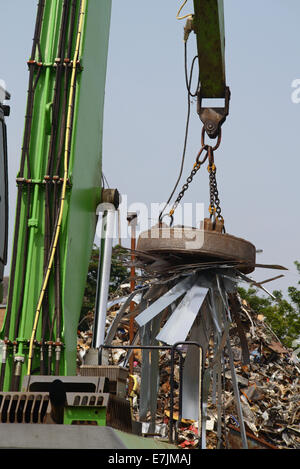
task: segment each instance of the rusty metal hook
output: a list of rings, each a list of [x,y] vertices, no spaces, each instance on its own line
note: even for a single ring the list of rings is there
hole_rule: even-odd
[[[162,228],[162,222],[163,218],[168,217],[166,216],[170,217],[170,223],[169,227],[172,227],[174,220],[173,214],[168,213],[162,216],[160,216],[159,221],[159,228]]]
[[[220,144],[221,144],[222,136],[222,131],[220,127],[217,137],[217,141],[215,146],[213,148],[212,146],[212,151],[214,151],[219,148]],[[202,149],[203,147],[207,147],[209,146],[205,144],[205,135],[206,131],[204,125],[202,129],[201,141]]]

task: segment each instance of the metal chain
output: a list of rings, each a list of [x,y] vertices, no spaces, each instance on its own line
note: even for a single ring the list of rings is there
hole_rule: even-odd
[[[217,184],[216,177],[216,167],[213,163],[213,165],[208,167],[209,172],[210,190],[210,204],[209,211],[212,217],[215,212],[217,218],[220,220],[223,220],[221,213],[220,201]]]
[[[221,131],[220,131],[216,145],[213,147],[205,144],[205,130],[204,126],[202,130],[201,143],[201,148],[196,158],[196,161],[190,174],[178,195],[169,213],[163,216],[169,216],[171,219],[171,226],[173,222],[173,217],[174,213],[180,202],[184,196],[195,176],[203,164],[209,159],[210,163],[208,167],[210,174],[209,178],[210,180],[210,205],[209,209],[211,216],[216,212],[218,219],[223,220],[221,213],[220,202],[215,173],[216,175],[216,168],[213,162],[213,156],[214,152],[219,146],[221,142]],[[201,161],[200,157],[205,150],[206,152],[204,157]],[[160,223],[161,222],[164,217],[160,218]]]
[[[200,156],[203,151],[206,150],[206,146],[205,146],[201,148],[200,152],[199,152],[195,163],[189,177],[187,178],[186,182],[182,187],[182,189],[178,195],[177,199],[176,199],[170,212],[169,213],[170,216],[172,216],[184,195],[187,190],[188,190],[189,186],[193,180],[194,177],[197,173],[208,157],[208,153],[206,153],[205,158],[204,156],[203,160],[199,161]]]

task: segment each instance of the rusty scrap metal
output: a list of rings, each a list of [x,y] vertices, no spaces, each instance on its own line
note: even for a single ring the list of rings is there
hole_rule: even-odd
[[[246,432],[248,444],[249,449],[255,449],[253,450],[262,449],[278,449],[277,447],[269,443],[262,438],[258,438],[248,432]],[[228,433],[228,437],[229,445],[230,449],[242,449],[241,433],[239,428],[235,427],[232,425],[228,425],[229,432]]]
[[[253,433],[257,438],[259,426],[254,416],[253,406],[257,406],[264,402],[266,391],[263,385],[245,376],[249,368],[257,365],[253,361],[253,348],[249,343],[249,338],[254,340],[255,334],[254,321],[237,294],[237,286],[240,281],[253,282],[246,274],[253,271],[256,265],[256,249],[250,242],[220,232],[187,228],[189,242],[194,235],[195,248],[190,250],[183,237],[184,227],[154,227],[139,238],[134,260],[135,268],[143,273],[134,280],[142,286],[141,298],[133,312],[129,308],[132,293],[128,292],[127,300],[122,299],[119,308],[111,318],[107,327],[108,343],[103,348],[112,348],[111,359],[114,364],[128,366],[129,351],[134,358],[133,375],[137,365],[144,380],[139,385],[138,397],[133,408],[135,415],[148,423],[148,432],[153,434],[157,423],[157,412],[161,407],[160,397],[162,385],[166,402],[170,406],[170,388],[174,395],[168,416],[169,430],[173,438],[173,425],[176,420],[175,439],[181,446],[189,444],[181,439],[180,426],[191,420],[196,433],[193,443],[201,448],[211,447],[210,432],[215,431],[217,448],[229,447],[228,423],[234,418],[240,432],[243,448],[251,447],[247,433]],[[194,351],[183,350],[173,370],[179,374],[176,379],[171,377],[168,382],[159,380],[162,353],[170,356],[169,368],[172,373],[171,347],[176,339],[192,340],[198,343],[202,351],[201,364]],[[189,296],[196,287],[206,290],[205,309],[198,304],[187,322],[184,312],[180,314],[180,303],[185,299],[188,304]],[[128,345],[128,324],[125,344],[118,332],[118,318],[121,329],[130,318],[135,318],[135,337],[133,345]],[[268,361],[277,354],[285,354],[274,338],[268,342]],[[292,445],[296,437],[290,435],[292,431],[286,428],[282,434],[286,444]],[[294,411],[294,420],[288,423],[294,431],[299,415]],[[259,422],[271,418],[264,407]],[[207,247],[206,233],[211,243],[209,252],[203,252],[203,245]],[[132,261],[132,252],[128,249],[128,259]],[[127,355],[121,351],[122,347],[128,350]],[[204,233],[204,245],[199,242]],[[245,321],[251,325],[245,330]],[[212,408],[217,416],[212,418]],[[181,325],[186,319],[185,330]],[[178,382],[179,392],[174,386]],[[140,346],[143,353],[137,353]],[[161,341],[163,347],[157,347]]]
[[[200,443],[210,449],[221,447],[231,447],[231,436],[228,428],[233,422],[237,431],[240,429],[236,407],[236,400],[233,393],[231,370],[230,372],[225,338],[229,338],[234,362],[237,386],[246,432],[247,444],[249,448],[253,448],[252,437],[264,440],[275,448],[300,448],[299,375],[300,369],[294,361],[291,351],[282,346],[259,312],[253,311],[246,302],[237,295],[236,315],[231,302],[232,297],[228,294],[232,322],[228,331],[220,335],[216,346],[210,317],[209,322],[204,323],[200,314],[194,324],[195,328],[189,337],[193,340],[197,339],[206,346],[203,350],[204,362],[204,371],[212,367],[211,377],[207,372],[208,384],[202,379],[203,386],[202,399],[206,402],[202,422],[203,436]],[[174,370],[173,424],[176,424],[176,441],[181,448],[195,448],[199,443],[198,421],[186,419],[183,410],[186,400],[183,396],[187,389],[185,379],[188,367],[192,368],[188,376],[193,376],[193,366],[196,362],[197,352],[187,353],[186,349],[180,348],[184,360],[176,359]],[[159,353],[159,373],[160,377],[157,403],[156,424],[160,427],[170,423],[170,364],[171,356],[169,346],[164,346]],[[177,276],[171,281],[169,277],[163,282],[147,281],[144,286],[149,285],[142,297],[151,302],[152,297],[156,300],[181,277]],[[117,335],[112,342],[113,350],[110,361],[116,365],[127,361],[120,349],[128,340],[128,334],[123,340]],[[140,344],[137,332],[134,344],[129,350],[134,356],[134,377],[139,378],[143,359],[138,350]],[[246,364],[241,347],[241,336],[238,331],[236,320],[237,314],[246,340],[251,363]],[[138,420],[140,392],[139,386],[136,391],[133,407],[134,418]],[[224,268],[220,280],[225,283],[232,274],[231,268],[224,273]],[[129,313],[129,305],[123,317],[124,321]],[[169,310],[163,321],[163,325],[171,313]],[[120,298],[120,308],[125,302]],[[241,447],[240,431],[238,447]],[[115,315],[111,315],[110,321],[113,322]],[[231,293],[229,283],[226,289]],[[218,366],[222,358],[224,364]],[[149,428],[150,413],[147,418]],[[209,274],[210,269],[205,272],[205,276]],[[219,375],[222,379],[219,386]]]

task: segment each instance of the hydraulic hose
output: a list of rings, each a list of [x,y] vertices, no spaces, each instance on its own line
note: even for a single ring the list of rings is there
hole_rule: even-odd
[[[35,67],[34,63],[37,47],[39,54],[39,61],[41,62],[40,40],[41,30],[43,19],[45,4],[45,0],[39,0],[36,23],[30,62],[30,70],[26,116],[26,120],[20,167],[19,175],[22,179],[24,176],[25,163],[27,160],[27,177],[30,178],[29,149],[30,137],[32,121],[32,113],[35,91],[40,74],[40,67],[34,82],[34,72]],[[18,186],[18,192],[16,206],[16,216],[14,240],[13,246],[11,267],[9,291],[8,298],[4,331],[4,339],[7,341],[9,337],[12,309],[12,305],[16,268],[17,254],[19,238],[20,222],[21,207],[23,191],[23,185]],[[2,361],[0,379],[0,390],[3,389],[6,367],[6,357]],[[19,313],[21,306],[21,299],[18,308],[17,324],[15,324],[15,335],[18,326],[19,318]],[[26,235],[24,247],[25,258],[26,252],[27,236]],[[30,187],[28,187],[28,198],[27,202],[30,203]],[[22,278],[21,287],[23,289],[24,282]],[[25,275],[25,270],[23,267],[23,279]],[[23,298],[22,291],[19,298]],[[27,211],[27,217],[30,215]]]
[[[64,85],[61,116],[60,131],[56,164],[54,171],[54,174],[56,181],[60,174],[60,169],[65,143],[66,121],[66,112],[68,104],[68,93],[71,70],[69,66],[72,49],[75,25],[77,2],[76,0],[72,0],[68,38],[66,56],[64,51],[58,54],[58,57],[64,58]],[[49,332],[49,344],[52,343],[53,337],[54,325],[56,321],[56,342],[58,345],[61,339],[62,317],[61,284],[60,261],[60,247],[58,242],[58,244],[55,255],[54,264],[54,280],[55,302],[55,308]],[[55,219],[59,209],[59,202],[58,193],[59,185],[55,183],[53,188],[52,213],[52,223],[55,224]],[[55,374],[59,376],[60,363],[59,365],[60,353],[56,352]],[[48,362],[48,374],[51,370]],[[56,347],[60,349],[60,344]]]
[[[66,55],[65,72],[65,81],[63,101],[63,107],[59,148],[58,157],[56,163],[56,175],[60,174],[61,155],[63,154],[64,144],[64,135],[66,127],[66,113],[68,102],[68,94],[67,94],[69,78],[69,69],[68,65],[72,52],[72,48],[76,16],[76,8],[77,4],[76,0],[72,0],[70,17],[71,16],[69,29],[68,44]],[[56,320],[56,339],[59,343],[61,336],[62,319],[61,290],[60,258],[60,249],[59,243],[56,250],[55,263],[55,313],[54,317]],[[54,186],[53,206],[54,216],[57,212],[58,208],[57,192],[58,186],[56,183]],[[59,364],[56,364],[56,368],[59,369]],[[59,373],[57,370],[56,372],[57,376]],[[51,335],[50,336],[50,340],[52,340]]]
[[[29,148],[32,120],[32,112],[34,100],[34,95],[39,75],[38,71],[37,78],[34,83],[34,63],[30,65],[30,71],[28,93],[28,99],[26,113],[26,121],[22,151],[20,170],[19,174],[20,178],[24,177],[25,162],[27,158],[27,175],[30,179]],[[8,337],[9,333],[12,302],[13,288],[15,273],[15,268],[17,253],[19,231],[20,221],[21,201],[23,191],[23,187],[21,184],[18,191],[16,217],[15,236],[12,260],[11,284],[9,290],[9,294],[7,310],[7,320],[5,326],[5,336]],[[40,1],[38,7],[37,17],[30,62],[35,62],[34,61],[37,47],[40,40],[41,28],[45,4],[45,1]],[[41,62],[41,57],[39,54],[39,59]]]
[[[68,179],[68,175],[69,157],[71,141],[71,133],[73,110],[76,85],[77,65],[79,57],[81,38],[84,25],[84,18],[86,11],[86,0],[82,0],[80,8],[78,29],[74,56],[72,66],[72,73],[70,86],[70,90],[67,119],[65,144],[64,161],[64,172],[60,207],[53,240],[50,252],[50,256],[47,268],[45,274],[36,310],[32,333],[29,346],[29,350],[27,374],[30,375],[33,356],[33,347],[41,309],[50,274],[54,260],[62,225],[62,220],[66,195],[66,191]]]
[[[45,200],[45,227],[44,250],[44,269],[46,270],[48,262],[52,231],[52,225],[55,221],[51,222],[51,190],[53,187],[52,182],[54,163],[56,144],[58,134],[59,118],[61,103],[61,96],[62,92],[61,88],[63,77],[64,62],[67,36],[68,20],[70,5],[70,0],[64,0],[61,18],[60,33],[58,45],[56,65],[56,75],[54,91],[52,125],[46,173]],[[47,289],[45,293],[42,308],[42,332],[41,343],[44,344],[46,335],[47,325],[50,329],[49,318],[49,302]],[[59,307],[57,303],[58,294],[57,293],[57,282],[55,282],[55,316]],[[56,211],[56,190],[54,190],[54,197],[53,206]],[[65,119],[63,114],[62,119],[62,127],[64,130],[65,124]],[[55,262],[55,276],[57,276],[57,262]],[[62,112],[65,113],[65,108]],[[49,341],[52,341],[50,336]]]

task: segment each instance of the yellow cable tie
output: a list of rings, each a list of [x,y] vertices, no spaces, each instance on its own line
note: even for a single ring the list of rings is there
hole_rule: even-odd
[[[213,172],[216,171],[216,167],[214,163],[212,165],[208,165],[208,168],[207,168],[209,172]]]
[[[179,9],[176,17],[177,20],[181,20],[194,16],[191,14],[187,14],[183,16],[179,16],[182,10],[186,4],[187,2],[187,0],[185,0]]]

